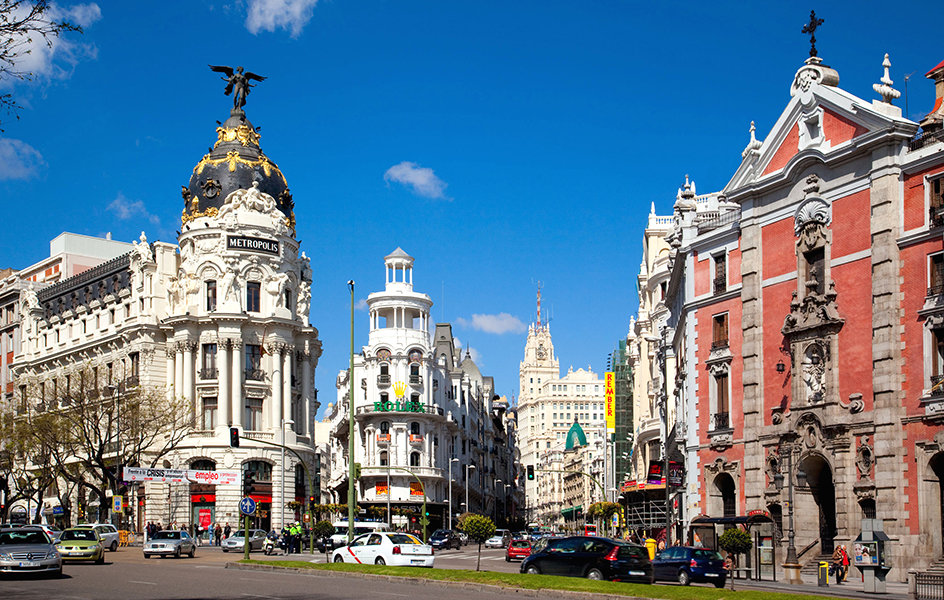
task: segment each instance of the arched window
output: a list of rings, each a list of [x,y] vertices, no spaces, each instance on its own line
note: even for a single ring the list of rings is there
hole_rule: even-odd
[[[192,470],[203,471],[216,471],[216,465],[215,461],[210,460],[206,459],[202,459],[191,462],[190,467],[188,467]]]
[[[735,484],[732,477],[728,473],[724,473],[715,478],[715,485],[722,502],[723,512],[723,517],[733,517],[737,515]]]
[[[382,403],[386,403],[389,401],[389,397],[388,393],[384,392],[383,391],[380,395],[380,400]]]
[[[419,423],[414,421],[410,425],[410,429],[411,435],[419,435],[420,433],[420,427]]]
[[[388,452],[383,450],[380,454],[380,466],[387,466],[389,465],[388,458]]]
[[[420,466],[420,452],[412,452],[410,455],[410,466],[415,467]]]
[[[380,374],[383,375],[389,375],[389,364],[387,363],[381,363],[380,366]]]
[[[380,425],[380,430],[381,434],[385,434],[389,433],[390,427],[390,422],[388,421],[382,421]]]
[[[249,472],[253,478],[258,482],[272,482],[272,465],[262,461],[248,461],[242,465],[244,472]]]
[[[413,376],[417,376],[421,373],[419,373],[420,365],[415,363],[414,363],[410,365],[410,375]]]

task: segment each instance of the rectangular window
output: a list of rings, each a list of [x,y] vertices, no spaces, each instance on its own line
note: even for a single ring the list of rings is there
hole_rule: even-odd
[[[129,354],[129,358],[130,376],[132,378],[131,385],[137,385],[137,381],[139,377],[140,373],[140,353],[134,352]]]
[[[944,329],[931,329],[931,375],[930,379],[932,395],[944,395],[944,362]]]
[[[944,178],[939,177],[928,182],[929,188],[929,227],[938,227],[944,224]]]
[[[720,254],[714,257],[715,266],[714,289],[714,293],[717,294],[724,293],[726,290],[727,275],[726,270],[726,254]]]
[[[205,380],[218,378],[217,361],[217,344],[203,344],[202,349],[202,354],[203,360],[200,378]]]
[[[211,430],[215,428],[217,424],[217,416],[218,402],[216,397],[204,397],[202,401],[203,407],[203,430]]]
[[[723,313],[713,317],[712,345],[712,349],[728,347],[729,343],[728,322],[728,313]]]
[[[928,296],[935,296],[944,293],[944,253],[934,254],[929,256],[929,283]]]
[[[246,344],[246,349],[245,361],[246,376],[247,380],[255,380],[259,381],[264,380],[264,374],[262,370],[261,359],[261,345]]]
[[[259,399],[247,398],[245,407],[246,415],[245,429],[251,431],[258,431],[262,429],[262,418],[263,400]]]
[[[246,287],[246,308],[247,312],[261,312],[260,299],[260,282],[247,282]]]
[[[209,313],[215,311],[217,306],[217,290],[216,281],[206,281],[206,309]]]

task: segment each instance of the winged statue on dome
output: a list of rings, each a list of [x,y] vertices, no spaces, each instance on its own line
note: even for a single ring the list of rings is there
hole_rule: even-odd
[[[233,95],[233,110],[241,110],[246,102],[246,98],[253,86],[249,81],[263,81],[267,78],[251,72],[244,72],[243,66],[239,66],[234,72],[233,67],[208,65],[212,71],[225,74],[220,78],[228,83],[224,91],[224,95]]]

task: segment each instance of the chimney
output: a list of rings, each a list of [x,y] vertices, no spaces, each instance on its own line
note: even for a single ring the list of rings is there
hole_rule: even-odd
[[[112,240],[112,234],[111,232],[107,232],[105,238],[107,240]]]

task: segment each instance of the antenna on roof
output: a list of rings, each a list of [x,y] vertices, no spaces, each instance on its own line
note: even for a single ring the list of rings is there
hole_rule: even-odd
[[[542,328],[541,327],[541,289],[543,286],[542,282],[539,279],[536,283],[537,287],[537,309],[536,324],[538,329]],[[536,284],[532,277],[532,285]]]
[[[905,103],[906,104],[905,111],[905,118],[907,119],[909,118],[908,101],[908,82],[910,78],[914,75],[916,71],[904,76],[904,81]]]

